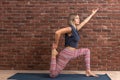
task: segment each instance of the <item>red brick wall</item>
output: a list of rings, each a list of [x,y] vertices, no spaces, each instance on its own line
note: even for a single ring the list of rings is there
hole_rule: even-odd
[[[81,39],[79,43],[79,48],[86,47],[90,48],[91,50],[91,69],[94,70],[120,70],[120,50],[119,52],[120,46],[120,1],[116,0],[0,0],[0,69],[24,69],[29,70],[27,69],[36,70],[48,70],[49,68],[51,55],[50,51],[52,42],[53,42],[54,38],[54,32],[58,29],[68,26],[67,23],[67,18],[70,13],[79,13],[82,22],[90,13],[91,13],[92,9],[99,7],[100,9],[96,15],[81,29],[79,33],[80,33]],[[82,56],[72,61],[70,61],[67,65],[66,70],[84,70],[85,68],[84,57]],[[59,51],[64,48],[64,38],[65,37],[61,36],[59,47]]]

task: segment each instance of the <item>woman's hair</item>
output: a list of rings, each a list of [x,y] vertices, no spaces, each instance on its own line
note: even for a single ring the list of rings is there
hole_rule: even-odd
[[[72,26],[76,26],[75,25],[73,22],[75,18],[78,14],[73,13],[75,14],[70,14],[68,18],[68,25]]]

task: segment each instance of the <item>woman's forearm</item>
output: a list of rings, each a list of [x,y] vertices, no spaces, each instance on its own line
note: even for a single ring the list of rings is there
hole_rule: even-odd
[[[94,16],[97,11],[98,11],[98,7],[97,9],[92,11],[91,15],[86,18],[82,23],[78,25],[78,30],[80,30],[93,16],[93,14]]]
[[[90,16],[85,19],[82,23],[78,25],[78,30],[79,30],[91,19],[94,14],[92,13]]]
[[[91,15],[89,16],[85,19],[85,23],[83,24],[85,24],[91,19],[93,15],[95,15],[98,10],[98,7],[97,9],[92,11]]]
[[[60,29],[55,32],[55,39],[54,43],[53,48],[57,48],[59,44],[59,42],[61,35],[65,34],[66,33],[70,33],[71,32],[71,28],[69,27],[64,28]]]
[[[93,12],[89,17],[86,18],[84,24],[85,24],[91,19],[94,14]]]
[[[61,35],[57,30],[55,33],[55,43],[58,47],[60,37]]]

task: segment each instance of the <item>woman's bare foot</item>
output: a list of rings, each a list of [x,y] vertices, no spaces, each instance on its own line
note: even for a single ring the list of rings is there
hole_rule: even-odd
[[[52,57],[56,57],[56,56],[58,53],[56,49],[52,49]]]
[[[86,76],[89,77],[90,76],[97,77],[99,76],[95,74],[89,70],[86,71]]]

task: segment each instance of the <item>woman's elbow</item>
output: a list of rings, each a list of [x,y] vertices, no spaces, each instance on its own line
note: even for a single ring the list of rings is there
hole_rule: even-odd
[[[60,35],[61,34],[60,31],[56,31],[55,33],[56,35]]]

